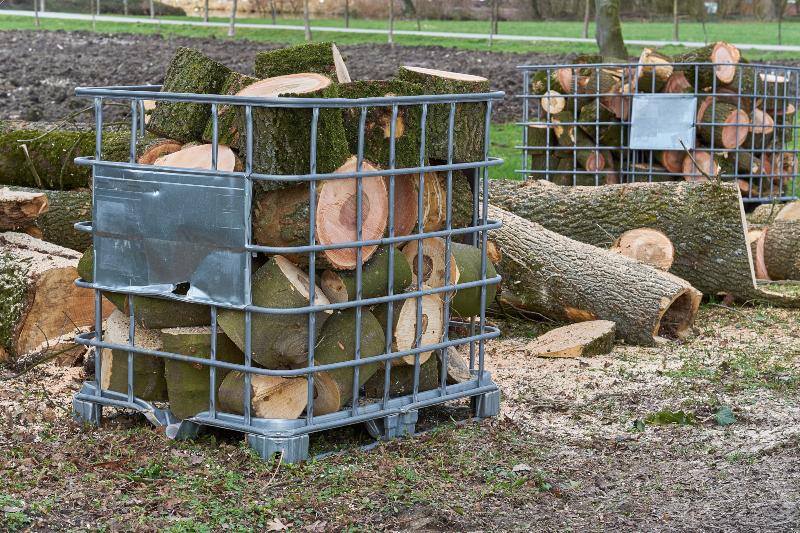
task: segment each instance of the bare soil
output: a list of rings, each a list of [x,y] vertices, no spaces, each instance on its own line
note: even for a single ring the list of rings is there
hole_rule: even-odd
[[[106,34],[86,32],[53,32],[7,31],[0,34],[0,118],[53,121],[91,104],[87,99],[74,97],[74,88],[81,86],[97,86],[143,84],[160,84],[170,59],[179,46],[194,47],[235,70],[252,75],[255,53],[281,45],[248,41],[186,38],[169,38],[156,35],[122,34]],[[515,66],[526,63],[567,62],[570,56],[560,55],[497,53],[454,49],[435,46],[412,47],[366,44],[341,47],[353,79],[383,79],[393,76],[400,65],[409,64],[481,75],[490,79],[494,90],[504,90],[507,94],[506,100],[495,107],[493,119],[498,122],[519,120],[520,104],[513,96],[520,92],[521,78]]]
[[[82,366],[65,368],[46,363],[16,378],[19,369],[0,369],[0,529],[148,531],[291,530],[306,531],[372,530],[477,531],[800,531],[800,311],[704,305],[691,339],[648,349],[619,345],[609,355],[578,359],[539,359],[528,357],[524,344],[550,325],[498,319],[506,335],[487,345],[487,365],[503,391],[502,416],[481,422],[452,423],[467,416],[465,403],[424,411],[420,427],[431,428],[422,435],[382,444],[367,452],[355,447],[370,439],[358,428],[313,437],[313,451],[345,450],[301,466],[262,462],[249,451],[238,434],[213,433],[196,442],[174,442],[138,417],[109,411],[110,419],[99,429],[84,427],[70,420],[70,397],[86,376]]]

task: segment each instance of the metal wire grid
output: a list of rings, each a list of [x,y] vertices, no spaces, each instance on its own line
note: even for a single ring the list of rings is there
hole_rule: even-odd
[[[517,67],[523,75],[522,121],[518,123],[522,128],[522,165],[517,171],[523,178],[546,179],[562,185],[597,185],[643,181],[705,180],[710,177],[739,183],[744,202],[769,202],[797,199],[798,159],[797,112],[800,105],[800,68],[742,63],[735,65],[736,73],[733,85],[722,85],[714,75],[708,87],[701,86],[701,72],[721,65],[713,63],[669,63],[653,65],[633,63],[592,63],[588,64],[526,65]],[[630,112],[632,100],[639,96],[658,93],[656,75],[641,83],[641,71],[652,72],[654,68],[668,68],[675,73],[682,72],[695,81],[672,94],[682,94],[696,98],[699,111],[695,123],[696,129],[705,128],[707,141],[703,147],[699,142],[692,153],[705,152],[715,159],[727,162],[718,175],[698,170],[709,170],[703,161],[690,165],[690,171],[666,169],[660,165],[659,150],[634,150],[628,145],[635,118]],[[543,127],[550,131],[557,127],[580,129],[570,142],[559,142],[552,133],[539,143],[531,138],[530,127]],[[733,148],[717,144],[717,129],[733,127],[736,136],[747,133],[745,142]],[[715,111],[719,102],[735,106],[737,113],[735,122],[719,122]],[[768,129],[752,122],[753,110],[768,112],[775,122]],[[614,73],[618,81],[613,93],[600,87],[603,71]],[[563,112],[554,114],[547,103],[554,90],[565,103]],[[589,168],[578,159],[586,158],[605,159],[603,168]],[[532,91],[533,79],[545,80],[545,91]],[[611,128],[619,128],[608,143],[602,139],[603,132]],[[555,85],[558,78],[569,80],[569,91]],[[582,113],[580,109],[588,104],[594,105],[594,113]],[[659,123],[644,125],[658,136]],[[668,121],[670,109],[662,109],[662,117]],[[703,110],[710,110],[712,119],[703,118]],[[578,137],[589,140],[589,144],[579,144]]]
[[[135,346],[136,320],[133,291],[77,280],[76,285],[95,290],[95,331],[76,336],[76,342],[96,348],[95,379],[74,396],[77,416],[99,424],[103,406],[140,410],[155,424],[164,425],[180,423],[168,412],[134,397],[133,359],[138,354],[209,366],[210,391],[208,410],[182,422],[175,433],[191,436],[201,424],[241,431],[268,441],[261,449],[263,455],[285,450],[294,441],[305,436],[305,446],[283,460],[302,460],[307,454],[307,434],[340,426],[383,419],[383,437],[401,434],[403,429],[387,427],[412,413],[411,432],[417,409],[465,397],[472,397],[477,416],[497,415],[499,392],[485,368],[485,341],[499,336],[499,330],[486,324],[486,286],[500,282],[500,276],[487,278],[487,233],[501,224],[488,218],[488,168],[504,163],[501,159],[489,157],[491,104],[505,95],[501,92],[476,94],[342,99],[270,98],[162,93],[159,85],[77,89],[75,94],[94,98],[96,137],[95,156],[75,158],[78,164],[92,166],[95,177],[99,164],[134,171],[154,168],[136,163],[137,137],[145,134],[144,100],[211,104],[212,116],[212,170],[190,170],[190,174],[232,177],[244,180],[246,242],[242,246],[252,260],[253,253],[278,254],[308,253],[309,305],[297,308],[268,308],[251,305],[251,260],[243,273],[247,305],[237,307],[225,302],[213,302],[210,306],[211,348],[208,359]],[[303,175],[269,175],[253,172],[253,107],[312,108],[309,174]],[[263,246],[251,243],[250,218],[253,180],[309,183],[309,212],[308,245],[287,247]],[[308,316],[308,366],[289,370],[266,369],[252,366],[252,313],[271,315],[304,314]],[[392,328],[387,327],[384,354],[362,359],[359,351],[362,308],[415,297],[417,305],[416,339],[414,349],[392,351]],[[360,119],[356,171],[320,175],[316,167],[318,119],[321,108],[360,108]],[[323,245],[315,243],[316,187],[319,180],[357,178],[356,214],[357,226],[356,241]],[[296,420],[258,419],[251,414],[251,375],[307,378],[307,404],[305,416]],[[445,238],[445,286],[433,288],[423,287],[420,275],[414,290],[395,295],[393,283],[395,245],[412,241],[418,241],[417,272],[423,272],[422,240],[431,237]],[[316,304],[317,254],[327,249],[356,248],[356,298],[345,303]],[[316,316],[318,312],[356,308],[355,359],[326,365],[315,365]],[[246,126],[246,158],[243,172],[218,171],[218,107],[222,105],[244,106]],[[484,159],[466,163],[453,163],[454,125],[458,103],[485,103]],[[130,161],[121,163],[102,160],[103,103],[109,99],[129,101],[131,110]],[[314,415],[314,384],[316,373],[352,367],[354,378],[351,406],[334,414]],[[390,130],[390,163],[387,169],[363,171],[365,122],[369,107],[390,107],[392,111]],[[388,176],[388,236],[378,239],[362,239],[363,177]],[[421,133],[419,167],[395,168],[395,134],[400,106],[421,106]],[[217,314],[219,307],[245,311],[244,365],[217,360]],[[419,176],[417,233],[398,237],[394,233],[395,177],[400,174]],[[389,245],[388,296],[362,298],[362,246]],[[111,344],[102,338],[102,290],[126,293],[129,310],[129,344]],[[422,232],[425,172],[446,172],[447,202],[445,230]],[[452,238],[471,236],[471,243],[481,249],[481,280],[456,284],[449,280]],[[429,105],[449,105],[447,164],[427,165],[425,137]],[[221,412],[216,404],[217,368],[244,372],[243,415]],[[452,228],[453,171],[473,171],[473,211],[471,227]],[[102,362],[99,349],[124,350],[128,355],[127,395],[101,388]],[[444,296],[444,328],[442,342],[427,345],[421,344],[422,296],[436,293]],[[360,405],[359,371],[363,365],[385,361],[384,395],[380,402]],[[450,319],[450,300],[454,290],[480,287],[480,314],[466,323]],[[391,360],[414,355],[413,394],[390,398]],[[468,344],[471,381],[447,386],[448,347]],[[419,391],[420,353],[433,350],[440,352],[441,368],[437,390]],[[147,294],[148,296],[195,303],[193,299],[172,293]],[[467,328],[468,336],[449,339],[449,327]],[[159,172],[186,173],[186,168],[158,167]],[[91,222],[75,224],[81,231],[94,232]],[[393,305],[387,305],[387,324],[392,324]]]

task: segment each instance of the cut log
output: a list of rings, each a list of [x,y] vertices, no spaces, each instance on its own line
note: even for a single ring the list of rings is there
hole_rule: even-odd
[[[720,173],[720,166],[714,156],[709,152],[698,150],[694,150],[691,155],[687,154],[684,158],[682,172],[686,181],[706,181],[710,177],[717,177]]]
[[[220,144],[237,147],[241,145],[241,136],[244,131],[239,129],[241,125],[238,117],[237,106],[227,105],[218,105],[217,110],[217,114],[218,118],[217,123],[218,143]],[[258,81],[258,78],[234,72],[230,72],[220,91],[221,95],[236,95],[247,87]],[[207,143],[211,143],[213,135],[213,117],[210,117],[207,123],[202,136],[202,140]]]
[[[567,98],[557,91],[551,90],[544,93],[539,100],[539,104],[543,112],[549,115],[554,115],[569,110],[567,103],[568,102]]]
[[[585,133],[582,129],[572,125],[564,125],[560,123],[567,123],[574,122],[574,118],[567,113],[562,113],[552,119],[557,124],[553,127],[559,144],[563,147],[572,148],[578,163],[586,170],[590,172],[602,171],[606,166],[605,154],[600,150],[594,140]]]
[[[553,134],[551,124],[543,122],[538,122],[527,125],[528,134],[527,143],[527,153],[535,156],[545,154],[548,148],[556,145],[557,141]],[[583,121],[583,108],[581,111],[581,121]],[[583,107],[590,107],[588,105]]]
[[[397,175],[394,180],[394,236],[406,236],[413,232],[418,222],[418,208],[419,174],[406,174],[404,175]],[[384,181],[388,196],[391,185],[391,180],[389,176],[384,176]],[[389,228],[387,227],[386,235],[388,236]]]
[[[311,129],[314,111],[310,108],[253,107],[252,111],[253,143],[252,163],[254,172],[275,175],[297,175],[308,174],[311,169]],[[238,92],[236,96],[259,97],[320,98],[338,97],[338,89],[327,76],[313,73],[299,73],[264,79],[252,84]],[[326,108],[319,110],[317,132],[316,173],[333,173],[350,157],[341,109]],[[266,190],[285,187],[287,182],[267,181],[258,181],[255,188]],[[244,132],[246,127],[245,107],[237,106],[237,131]],[[243,157],[246,153],[245,136],[240,134],[238,148]]]
[[[439,294],[431,294],[417,298],[410,298],[393,302],[392,351],[396,352],[408,350],[416,347],[417,331],[417,304],[421,305],[422,318],[419,328],[420,347],[427,345],[432,345],[440,342],[444,331],[443,314],[443,301]],[[383,304],[375,307],[373,313],[385,331],[388,326],[388,304]],[[396,365],[403,363],[413,366],[415,359],[414,355],[407,355],[395,360]],[[420,352],[420,361],[425,363],[431,355],[432,351]]]
[[[732,83],[736,75],[737,69],[736,64],[740,62],[741,56],[739,50],[733,45],[720,41],[673,57],[673,63],[688,63],[680,68],[689,82],[699,90],[715,86],[719,84],[725,85]],[[694,65],[698,63],[712,63],[715,65]],[[714,78],[717,80],[715,85]]]
[[[168,401],[167,386],[164,373],[164,358],[134,353],[133,358],[133,393],[136,398],[149,401]],[[124,350],[114,350],[103,348],[101,355],[101,389],[127,394],[128,390],[128,352]],[[116,309],[107,319],[103,336],[105,342],[125,345],[129,343],[129,316]],[[137,348],[162,351],[160,331],[137,327],[134,333],[134,343]]]
[[[287,378],[272,376],[252,375],[250,385],[251,413],[255,418],[274,419],[297,419],[305,409],[307,404],[307,380],[303,378]],[[240,415],[244,414],[244,403],[245,373],[238,371],[230,371],[222,382],[218,393],[220,410],[231,413]]]
[[[752,228],[747,230],[747,239],[750,246],[754,264],[755,276],[756,280],[770,280],[764,259],[764,239],[766,235],[764,228]]]
[[[561,357],[572,358],[606,354],[611,352],[613,348],[616,330],[616,325],[613,321],[601,320],[593,320],[568,325],[551,330],[527,344],[525,349],[528,354],[535,357]]]
[[[674,69],[671,58],[655,50],[648,48],[644,48],[639,58],[637,70],[638,83],[637,86],[639,92],[652,93],[662,92],[662,91],[673,73]]]
[[[392,366],[389,384],[389,397],[408,395],[413,393],[414,377],[415,368],[412,361],[412,365]],[[421,392],[436,389],[439,385],[439,362],[437,357],[431,357],[420,364],[417,392]],[[365,384],[365,396],[369,398],[383,398],[384,394],[385,374],[385,367],[382,363],[376,372]]]
[[[295,46],[261,52],[256,55],[255,62],[255,75],[260,79],[309,72],[323,75],[338,83],[349,83],[351,79],[344,61],[336,45],[331,42],[319,42],[317,43],[306,43]]]
[[[388,277],[391,248],[382,246],[362,268],[362,299],[377,298],[388,294]],[[330,302],[337,303],[356,300],[356,271],[339,271],[327,270],[321,276],[320,286]],[[393,256],[394,263],[393,278],[393,293],[398,294],[403,292],[411,285],[412,277],[410,266],[405,256],[398,251],[394,251]]]
[[[168,139],[159,138],[151,142],[150,142],[140,150],[140,154],[137,158],[137,162],[140,164],[154,164],[157,159],[181,150],[183,146],[179,141]]]
[[[253,238],[256,243],[267,246],[300,246],[309,244],[309,191],[307,186],[301,185],[290,189],[256,193],[253,214]],[[316,239],[319,244],[330,244],[357,241],[357,201],[358,181],[357,177],[332,180],[323,180],[316,185]],[[388,215],[388,196],[383,178],[379,176],[362,178],[362,238],[366,240],[382,238],[386,230]],[[357,262],[357,248],[339,248],[317,253],[317,260],[323,260],[323,264],[338,270],[354,269]],[[336,172],[341,173],[356,171],[357,160],[353,156]],[[362,246],[362,262],[368,260],[377,249],[377,245]],[[307,254],[295,254],[290,257],[301,265],[307,261]],[[366,161],[362,163],[362,171],[372,171],[376,168]]]
[[[624,232],[611,246],[611,251],[631,258],[664,271],[668,271],[673,264],[675,251],[672,242],[665,234],[658,230],[650,228],[638,228]]]
[[[623,146],[623,129],[621,124],[613,123],[617,120],[615,114],[601,103],[598,99],[594,99],[581,108],[578,120],[581,123],[579,127],[586,135],[597,140],[596,144],[600,147],[609,148],[617,148]]]
[[[686,154],[685,152],[676,150],[677,151],[662,151],[657,153],[658,159],[666,170],[667,171],[674,174],[683,174],[683,165]]]
[[[173,153],[168,154],[158,158],[154,161],[154,165],[159,166],[175,167],[191,169],[199,169],[210,170],[213,168],[212,163],[212,154],[213,148],[211,144],[201,144],[187,147]],[[217,169],[221,171],[230,172],[241,171],[243,167],[231,148],[224,145],[218,145],[218,152]]]
[[[355,334],[356,318],[356,309],[348,309],[336,313],[327,320],[320,333],[315,351],[315,364],[321,365],[354,360],[356,353],[356,338]],[[317,395],[314,401],[314,415],[322,415],[339,411],[351,400],[354,381],[354,368],[342,368],[335,370],[317,373],[315,382]],[[367,359],[384,353],[385,345],[384,332],[380,324],[372,313],[364,309],[361,312],[361,332],[359,350],[360,359]],[[376,372],[380,362],[364,363],[359,368],[359,386],[363,386]]]
[[[446,227],[447,207],[447,173],[442,171],[437,173],[426,173],[424,178],[423,221],[424,232],[440,231]],[[454,171],[452,176],[451,197],[451,228],[462,228],[472,225],[473,207],[473,195],[468,176],[462,172]]]
[[[447,384],[455,384],[467,382],[472,379],[472,374],[470,371],[468,359],[469,357],[469,345],[460,345],[458,346],[451,346],[448,348],[447,365]]]
[[[531,93],[535,95],[542,95],[551,90],[555,90],[563,94],[575,94],[581,91],[587,84],[589,80],[587,76],[576,75],[572,68],[558,68],[556,69],[542,69],[536,72],[531,81]]]
[[[746,216],[749,224],[754,225],[768,225],[772,223],[780,212],[787,206],[792,205],[797,205],[796,201],[789,204],[775,203],[766,203],[756,206],[754,210]],[[795,209],[800,209],[800,208],[792,208]]]
[[[687,79],[685,73],[681,71],[673,71],[673,73],[667,81],[663,90],[666,93],[683,93],[692,92],[693,86]]]
[[[94,324],[94,296],[93,291],[76,287],[73,283],[78,276],[77,267],[80,256],[78,252],[39,240],[27,234],[9,232],[0,234],[0,321],[0,345],[11,359],[36,351],[54,352],[58,343],[71,342],[77,328]],[[103,307],[103,315],[108,316],[112,309],[110,305]]]
[[[469,162],[482,161],[484,157],[485,117],[486,103],[463,103],[457,105],[454,119],[453,146],[452,156],[454,162]],[[489,80],[479,76],[411,66],[404,66],[399,69],[397,77],[401,80],[421,85],[425,94],[431,95],[444,94],[482,93],[489,91]],[[426,145],[427,156],[432,159],[448,160],[448,137],[450,104],[435,104],[429,106],[427,118]]]
[[[686,281],[623,256],[567,238],[501,209],[490,206],[489,217],[503,222],[503,226],[490,236],[501,251],[502,259],[498,266],[503,276],[501,299],[513,306],[533,311],[557,320],[572,322],[595,320],[610,320],[616,323],[618,336],[630,344],[652,345],[666,338],[681,338],[689,334],[703,295]]]
[[[6,187],[0,189],[0,231],[16,230],[26,228],[30,226],[44,213],[48,210],[48,201],[47,197],[44,193],[38,192],[13,191]]]
[[[231,72],[227,67],[209,58],[200,52],[190,48],[180,47],[169,64],[162,87],[162,92],[203,94],[220,94],[224,84]],[[161,137],[172,139],[185,143],[200,140],[210,117],[211,104],[158,101],[151,113],[147,126],[147,130]]]
[[[210,367],[195,363],[190,363],[164,358],[164,370],[171,413],[182,420],[208,410],[210,393]],[[201,358],[210,359],[211,349],[211,327],[203,327],[162,329],[160,334],[163,351]],[[220,361],[244,365],[244,355],[227,336],[218,330],[215,358]],[[217,367],[215,374],[217,392],[230,370]]]
[[[253,312],[251,316],[251,348],[253,360],[267,368],[284,368],[302,365],[307,362],[309,329],[309,314],[266,314]],[[283,256],[275,255],[267,263],[256,271],[252,278],[251,291],[253,305],[270,308],[291,309],[310,305],[309,279],[306,273],[301,270]],[[241,351],[245,349],[245,313],[237,310],[221,309],[218,316],[218,323],[225,333]],[[330,303],[320,287],[315,287],[315,305],[324,305]],[[330,312],[317,313],[315,326],[318,333]]]
[[[420,165],[421,125],[421,106],[397,106],[398,113],[394,131],[395,147],[395,168],[416,167]],[[363,157],[384,168],[390,168],[390,150],[392,131],[392,106],[378,107],[367,107],[367,113],[363,141],[364,150]],[[340,85],[338,89],[340,98],[354,99],[390,96],[411,96],[424,94],[422,86],[398,80],[376,80],[374,81],[358,81]],[[343,109],[344,124],[350,152],[354,154],[358,153],[361,108],[354,107]]]
[[[210,309],[204,305],[159,298],[134,295],[133,300],[134,310],[137,322],[144,327],[150,329],[202,326],[210,323]],[[93,283],[94,248],[90,246],[84,253],[77,266],[77,275],[86,282]],[[130,310],[127,294],[103,291],[103,296],[127,316]]]
[[[558,187],[544,181],[515,182],[494,179],[491,183],[491,202],[572,239],[602,247],[609,247],[617,237],[626,231],[642,227],[651,227],[666,234],[675,246],[675,259],[670,272],[688,281],[699,290],[708,295],[730,294],[740,301],[761,301],[786,306],[800,305],[800,299],[772,293],[755,288],[751,258],[745,234],[743,206],[737,189],[733,184],[710,182],[685,182],[626,184],[603,187]]]
[[[714,102],[711,97],[703,100],[699,105],[697,124],[698,135],[707,143],[717,149],[726,148],[736,148],[742,145],[748,136],[750,127],[750,118],[748,114],[732,105],[720,101]]]
[[[793,202],[783,207],[775,217],[771,224],[764,229],[764,238],[763,249],[765,266],[770,279],[775,280],[800,280],[800,202]]]

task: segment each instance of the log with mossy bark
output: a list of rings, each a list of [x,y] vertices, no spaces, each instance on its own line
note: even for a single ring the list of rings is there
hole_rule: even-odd
[[[503,276],[500,300],[512,306],[532,311],[554,319],[569,322],[593,320],[608,320],[616,322],[618,336],[630,344],[652,345],[664,339],[682,338],[689,334],[703,295],[687,282],[675,276],[614,253],[570,239],[494,206],[490,206],[489,213],[492,218],[503,222],[503,226],[493,232],[491,238],[501,252],[501,260],[498,266]]]
[[[243,133],[241,129],[241,122],[238,117],[237,106],[221,104],[217,106],[217,127],[218,143],[230,146],[240,146],[240,139]],[[220,90],[220,94],[225,95],[235,95],[247,87],[258,81],[258,78],[246,75],[236,72],[230,72]],[[202,135],[202,140],[207,143],[211,143],[213,136],[213,117],[210,117],[206,125]]]
[[[92,244],[92,234],[79,231],[74,228],[74,223],[91,220],[92,216],[92,196],[89,190],[73,190],[67,191],[47,190],[12,186],[10,190],[36,194],[43,194],[48,200],[48,210],[37,217],[34,225],[39,231],[42,240],[81,252],[85,251]]]
[[[764,237],[763,250],[765,267],[770,279],[775,280],[800,280],[800,202],[796,201],[785,205],[774,218],[769,225],[764,228]]]
[[[210,367],[197,363],[192,363],[169,359],[164,359],[164,368],[171,413],[182,420],[208,410],[211,386],[210,381]],[[161,329],[160,336],[163,351],[183,355],[206,359],[211,358],[212,330],[208,325],[198,327]],[[215,360],[238,364],[244,364],[243,352],[223,333],[218,331],[216,337]],[[223,368],[215,368],[215,384],[218,391],[229,370]]]
[[[741,146],[747,137],[750,129],[750,117],[746,112],[733,105],[719,101],[715,101],[710,97],[705,99],[698,105],[697,122],[697,129],[699,137],[709,145],[717,149],[726,148],[732,149]]]
[[[252,374],[250,384],[250,401],[251,415],[256,418],[273,419],[297,419],[305,409],[307,404],[307,380],[303,378],[289,378]],[[245,374],[240,371],[230,371],[222,382],[218,393],[220,411],[236,414],[244,415],[244,408]]]
[[[414,380],[415,368],[414,364],[408,365],[402,365],[392,364],[389,385],[389,397],[394,397],[413,394],[414,389]],[[417,392],[422,392],[435,389],[439,386],[440,371],[439,360],[435,356],[429,358],[420,364],[419,370]],[[365,384],[365,396],[369,398],[383,398],[385,387],[385,365],[381,364],[376,372]]]
[[[421,121],[421,105],[397,106],[397,118],[394,126],[395,160],[395,168],[415,167],[420,165]],[[363,139],[364,152],[362,157],[384,168],[390,167],[390,155],[393,111],[391,106],[377,107],[367,107]],[[396,96],[414,96],[423,94],[423,87],[418,84],[395,80],[373,80],[371,81],[357,81],[339,85],[339,97],[350,99]],[[360,130],[360,124],[362,109],[357,107],[343,109],[344,124],[350,152],[354,154],[358,153]]]
[[[581,69],[574,69],[567,67],[562,68],[542,69],[537,71],[531,80],[531,84],[530,88],[531,94],[538,95],[542,95],[552,90],[557,91],[562,94],[576,94],[584,92],[584,88],[589,81],[588,76],[582,74]]]
[[[766,301],[785,306],[800,306],[800,299],[756,289],[753,277],[752,264],[745,235],[744,209],[738,189],[734,185],[712,181],[692,183],[688,182],[625,184],[603,187],[559,187],[543,181],[516,182],[493,180],[491,186],[492,203],[573,239],[600,247],[609,247],[618,236],[631,229],[649,227],[659,230],[671,240],[675,248],[675,258],[670,272],[688,281],[699,290],[708,295],[730,294],[740,301]]]
[[[268,314],[252,312],[251,317],[251,352],[253,360],[268,368],[285,368],[304,364],[307,359],[309,335],[309,317],[307,313]],[[310,305],[310,282],[308,275],[283,256],[275,255],[254,273],[251,284],[252,304],[260,307],[285,309],[289,310]],[[218,323],[225,333],[241,351],[245,349],[245,312],[231,309],[220,309],[218,316]],[[315,306],[330,303],[320,287],[315,286]],[[320,330],[330,313],[322,312],[316,314],[316,333]]]
[[[0,234],[0,354],[5,354],[0,359],[15,359],[30,352],[43,351],[51,353],[63,347],[63,343],[71,343],[75,328],[94,324],[94,296],[92,291],[75,286],[74,281],[78,276],[77,267],[81,256],[78,252],[45,242],[23,233],[7,232]],[[111,305],[103,305],[103,317],[111,312]]]
[[[639,92],[648,93],[655,93],[662,92],[668,81],[674,72],[674,68],[672,64],[672,58],[656,50],[645,47],[639,57],[637,71],[637,88]]]
[[[410,266],[405,256],[399,251],[387,246],[379,249],[368,262],[364,264],[361,275],[361,299],[375,298],[387,295],[388,291],[390,256],[393,260],[393,294],[403,293],[411,284],[412,278]],[[320,285],[325,294],[331,302],[336,303],[354,301],[357,295],[356,270],[346,271],[327,270],[322,273]]]
[[[388,316],[390,304],[392,309],[392,316],[391,335],[392,343],[391,348],[393,352],[406,351],[417,347],[416,340],[419,339],[419,346],[433,345],[441,341],[444,332],[443,313],[443,302],[440,294],[430,294],[420,297],[414,297],[376,306],[371,310],[385,331],[389,328]],[[415,355],[406,355],[394,360],[396,364],[405,364],[414,365]],[[433,351],[424,351],[419,354],[421,363],[427,361]],[[421,321],[417,321],[417,310],[419,306]]]
[[[760,226],[767,225],[773,222],[782,209],[789,204],[777,203],[764,203],[756,206],[753,211],[747,215],[747,221],[750,226]]]
[[[319,42],[315,43],[306,43],[290,47],[261,52],[256,55],[254,72],[256,76],[261,79],[308,72],[323,75],[338,83],[349,83],[351,79],[344,61],[336,45],[331,42]]]
[[[197,50],[180,46],[169,64],[161,90],[161,92],[203,94],[220,94],[224,84],[231,72],[227,67],[206,56]],[[183,102],[157,101],[147,124],[147,130],[159,136],[183,142],[200,141],[211,114],[211,104]]]
[[[721,41],[674,56],[672,62],[686,64],[675,67],[684,73],[688,82],[698,90],[731,83],[736,77],[737,65],[741,58],[739,50],[733,45]],[[715,65],[702,65],[706,63],[712,63]]]
[[[256,244],[279,247],[309,245],[309,188],[305,184],[288,189],[256,192],[253,210],[253,238]],[[358,221],[357,212],[358,178],[345,178],[319,181],[316,186],[315,236],[318,244],[330,244],[356,241]],[[362,178],[362,239],[366,240],[382,238],[386,230],[388,218],[388,197],[384,179],[380,176]],[[339,248],[317,252],[317,265],[323,268],[328,267],[339,270],[350,270],[355,268],[358,261],[358,248]],[[361,247],[361,262],[368,261],[377,249],[376,245]],[[356,171],[357,160],[353,157],[337,170],[341,173]],[[290,259],[303,265],[308,259],[308,254],[292,254]],[[362,171],[376,170],[369,162],[363,161]]]
[[[582,129],[575,125],[574,117],[567,113],[563,113],[554,117],[554,131],[559,144],[565,148],[572,148],[572,152],[575,156],[578,164],[585,170],[591,172],[602,171],[606,166],[606,153],[599,149],[602,148]]]
[[[137,323],[148,329],[157,329],[179,327],[187,327],[207,325],[210,321],[210,308],[204,305],[146,296],[133,295],[133,305]],[[77,273],[80,278],[89,283],[93,283],[93,271],[94,251],[91,245],[83,254],[77,266]],[[127,315],[130,309],[128,295],[120,293],[103,291],[103,296],[118,309]]]
[[[596,144],[600,147],[615,149],[623,146],[623,128],[612,111],[602,104],[599,99],[593,99],[581,108],[577,121],[581,130],[588,136],[597,140]]]
[[[452,141],[452,161],[457,162],[472,162],[484,160],[485,121],[486,103],[456,103]],[[404,66],[399,69],[397,76],[400,80],[421,85],[426,95],[451,94],[480,93],[489,92],[489,80],[480,76],[409,66]],[[433,159],[448,160],[449,118],[452,104],[433,104],[428,107],[426,134],[426,155]]]
[[[0,231],[18,230],[27,228],[33,225],[37,219],[47,212],[49,206],[47,196],[41,192],[14,191],[6,187],[0,188]]]
[[[354,360],[356,356],[356,308],[337,311],[328,319],[320,332],[315,350],[315,365],[324,365]],[[316,416],[340,411],[353,397],[352,393],[355,379],[353,366],[320,372],[315,375],[315,396],[313,410]],[[362,360],[383,354],[385,350],[385,338],[383,329],[378,321],[370,311],[362,308],[358,351],[359,359]],[[363,386],[378,370],[380,362],[366,362],[359,366],[358,386]]]

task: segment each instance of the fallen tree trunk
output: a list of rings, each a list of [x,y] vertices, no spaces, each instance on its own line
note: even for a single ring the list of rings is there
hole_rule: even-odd
[[[794,202],[783,207],[768,227],[764,227],[763,248],[763,257],[767,273],[772,280],[800,280],[800,202]]]
[[[616,323],[618,337],[631,344],[652,345],[666,338],[681,338],[689,334],[702,297],[701,293],[684,280],[617,254],[567,238],[497,207],[489,206],[489,217],[502,222],[503,226],[492,233],[491,237],[502,257],[497,267],[504,278],[499,300],[515,307],[529,310],[560,321],[577,322],[592,320],[609,320]]]
[[[767,301],[777,305],[793,306],[800,305],[799,299],[773,293],[755,288],[753,268],[746,237],[743,207],[738,189],[733,184],[709,182],[638,183],[603,187],[559,187],[543,181],[516,182],[494,179],[491,183],[491,197],[494,204],[570,238],[600,247],[609,247],[618,236],[629,230],[644,227],[656,228],[670,238],[675,248],[675,258],[670,272],[690,282],[696,288],[707,295],[730,294],[740,301]]]
[[[76,327],[94,325],[94,296],[92,291],[75,286],[74,281],[78,276],[77,267],[80,253],[48,243],[22,233],[0,233],[0,354],[13,358],[35,351],[54,351],[59,342],[70,342]],[[111,305],[104,306],[105,317],[111,312]]]
[[[30,227],[40,216],[48,210],[48,200],[46,194],[21,191],[13,191],[6,187],[0,189],[0,231],[5,231],[23,229]]]

